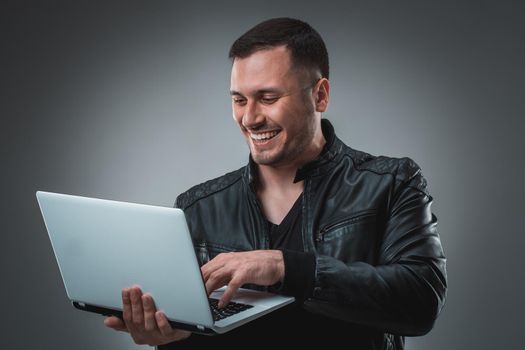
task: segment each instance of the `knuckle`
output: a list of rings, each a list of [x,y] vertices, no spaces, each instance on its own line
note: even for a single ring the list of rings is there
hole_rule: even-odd
[[[149,301],[148,303],[147,301],[143,303],[143,309],[144,313],[149,312],[151,309],[151,304],[150,306]]]
[[[169,324],[165,322],[158,324],[159,330],[162,335],[165,336],[169,335],[171,328]]]
[[[156,321],[152,320],[150,321],[145,323],[145,327],[144,327],[146,331],[151,331],[155,330],[156,327],[155,322]]]
[[[227,259],[232,257],[235,253],[236,252],[222,252],[217,255],[219,258],[219,256],[223,259]]]
[[[207,281],[211,282],[216,278],[216,274],[217,273],[213,272],[209,274],[207,280]]]
[[[144,315],[144,320],[148,320],[149,321],[154,319],[155,310],[153,309],[148,309],[150,310],[145,310]]]
[[[230,284],[238,285],[238,284],[243,282],[248,274],[246,270],[244,269],[239,269],[234,275],[230,281]]]
[[[214,284],[218,283],[219,279],[220,279],[220,275],[217,273],[213,273],[213,274],[209,276],[208,281],[211,285],[216,285]]]
[[[169,329],[169,326],[167,322],[163,320],[160,322],[158,322],[158,326],[160,330],[164,333],[165,332]]]
[[[166,326],[166,322],[161,318],[157,318],[157,320],[156,320],[158,328],[162,331]]]

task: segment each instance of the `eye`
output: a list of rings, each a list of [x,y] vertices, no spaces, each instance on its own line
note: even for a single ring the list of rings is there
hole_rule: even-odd
[[[264,104],[272,104],[276,102],[279,98],[277,97],[262,97],[261,100]]]
[[[237,105],[241,105],[241,106],[245,104],[246,104],[246,100],[241,98],[233,98],[233,103]]]

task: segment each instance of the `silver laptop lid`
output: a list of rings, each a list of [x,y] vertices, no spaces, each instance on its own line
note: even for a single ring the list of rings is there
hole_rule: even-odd
[[[68,296],[70,300],[113,309],[122,310],[121,289],[136,284],[140,285],[143,290],[151,293],[159,310],[163,310],[170,320],[211,327],[213,323],[206,292],[183,211],[179,209],[113,201],[38,191],[37,197]]]

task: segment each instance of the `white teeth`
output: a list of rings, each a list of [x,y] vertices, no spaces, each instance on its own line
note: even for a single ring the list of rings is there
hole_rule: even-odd
[[[273,138],[274,136],[278,134],[278,131],[271,131],[273,132],[269,132],[257,134],[250,133],[250,137],[255,140],[265,140]]]

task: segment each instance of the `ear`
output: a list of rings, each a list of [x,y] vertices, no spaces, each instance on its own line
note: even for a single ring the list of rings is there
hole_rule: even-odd
[[[317,83],[314,89],[315,104],[317,112],[325,112],[328,106],[329,100],[330,85],[329,80],[325,78],[321,78]]]

